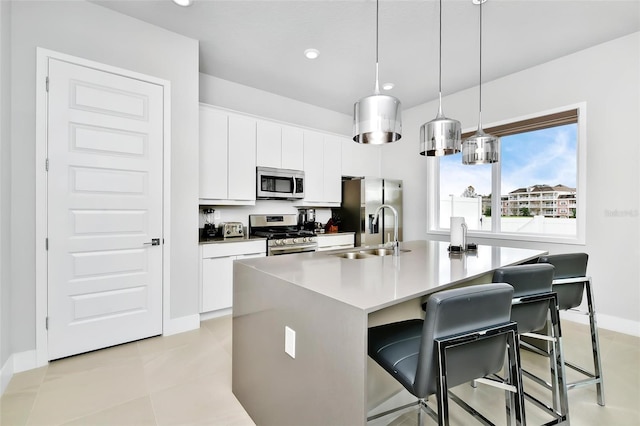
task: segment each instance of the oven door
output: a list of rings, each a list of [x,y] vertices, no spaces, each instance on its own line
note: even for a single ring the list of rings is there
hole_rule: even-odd
[[[280,255],[301,253],[308,252],[313,252],[317,251],[317,242],[313,242],[315,243],[304,244],[285,246],[278,246],[268,247],[267,256],[276,256]]]

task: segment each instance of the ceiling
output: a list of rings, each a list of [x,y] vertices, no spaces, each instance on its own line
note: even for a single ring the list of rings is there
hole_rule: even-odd
[[[264,0],[248,1],[196,0],[187,8],[179,7],[169,0],[92,0],[92,2],[200,41],[200,72],[350,115],[355,101],[373,93],[375,78],[375,0],[298,0],[280,1]],[[483,81],[489,81],[640,30],[640,0],[489,0],[483,7]],[[380,0],[379,25],[379,57],[380,83],[393,82],[396,86],[388,93],[400,99],[404,109],[438,98],[438,2],[434,0]],[[444,96],[478,84],[479,7],[470,0],[443,0],[443,19],[442,87]],[[310,46],[320,51],[319,59],[307,60],[302,53]]]

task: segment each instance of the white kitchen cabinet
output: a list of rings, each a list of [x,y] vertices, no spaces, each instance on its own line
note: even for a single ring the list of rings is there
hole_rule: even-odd
[[[303,133],[302,129],[263,120],[257,120],[257,166],[299,170],[303,170]]]
[[[365,144],[359,144],[348,138],[341,138],[342,160],[342,167],[341,171],[343,176],[362,177],[381,177],[381,153],[382,147],[380,146]]]
[[[355,239],[354,233],[338,233],[334,234],[319,234],[317,237],[317,242],[318,246],[317,251],[325,251],[341,249],[352,248],[354,247]]]
[[[305,201],[317,202],[324,201],[324,138],[322,134],[318,132],[308,131],[304,131],[304,161],[305,183]]]
[[[238,115],[229,115],[228,143],[228,198],[232,200],[244,200],[256,202],[256,120],[251,118]]]
[[[297,170],[303,170],[304,166],[303,149],[303,131],[302,129],[289,126],[282,126],[282,149],[281,153],[282,163],[282,168]]]
[[[203,199],[226,199],[228,194],[227,187],[227,157],[228,147],[227,143],[228,123],[228,115],[223,112],[204,105],[200,105],[199,134],[199,181],[200,185],[199,192],[199,197]]]
[[[341,203],[341,197],[342,185],[341,180],[342,176],[341,169],[341,162],[342,158],[341,153],[341,142],[338,137],[325,135],[324,140],[324,201],[331,203]]]
[[[257,131],[256,150],[257,156],[256,161],[258,166],[277,168],[282,168],[282,127],[278,124],[269,121],[257,120]]]
[[[237,259],[266,256],[266,240],[227,242],[215,244],[201,244],[201,278],[200,313],[215,311],[232,307],[233,287],[233,261]]]
[[[320,206],[338,206],[341,202],[341,149],[340,140],[334,136],[312,131],[304,131],[304,148],[305,198],[301,205]]]
[[[231,113],[205,104],[200,104],[200,130],[199,145],[200,163],[200,184],[199,197],[202,204],[243,204],[248,205],[255,204],[256,130],[256,120],[249,117]]]

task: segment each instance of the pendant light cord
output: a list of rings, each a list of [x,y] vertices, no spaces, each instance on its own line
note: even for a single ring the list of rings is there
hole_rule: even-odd
[[[379,69],[378,71],[379,54],[378,52],[379,48],[379,0],[376,0],[376,75],[375,88],[374,92],[377,96],[380,93],[379,88]]]
[[[439,5],[439,104],[438,117],[441,117],[443,115],[442,108],[442,0],[440,0]]]
[[[479,116],[478,131],[482,131],[482,5],[485,0],[481,0],[479,5],[480,9],[479,26],[479,45],[480,43],[479,50]]]

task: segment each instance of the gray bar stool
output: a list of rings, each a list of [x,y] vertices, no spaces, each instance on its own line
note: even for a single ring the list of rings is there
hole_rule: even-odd
[[[514,287],[514,297],[512,303],[511,320],[516,322],[519,335],[541,340],[550,344],[551,359],[556,360],[551,369],[553,383],[547,387],[552,391],[552,402],[550,406],[525,391],[525,398],[551,415],[554,419],[546,424],[569,424],[569,412],[566,379],[559,315],[557,305],[557,296],[552,290],[554,267],[548,264],[527,264],[500,268],[494,271],[492,282],[508,283]],[[548,316],[551,318],[551,336],[533,333],[546,325]],[[528,372],[523,368],[522,375],[531,376]]]
[[[597,402],[601,407],[605,405],[604,389],[599,341],[593,292],[591,277],[586,276],[588,257],[587,253],[573,253],[569,254],[549,255],[539,257],[538,262],[552,264],[555,268],[553,284],[553,289],[558,295],[559,310],[569,310],[589,316],[594,373],[565,360],[566,366],[582,374],[588,378],[567,384],[568,389],[596,384]],[[584,293],[586,293],[587,301],[587,311],[576,309],[581,305]],[[548,356],[550,354],[535,347],[535,352]]]
[[[423,410],[441,425],[449,425],[448,404],[449,397],[485,424],[492,424],[486,417],[474,410],[452,393],[449,388],[477,379],[485,383],[495,385],[507,391],[507,416],[509,423],[525,424],[524,401],[517,331],[517,325],[510,321],[513,288],[506,284],[486,284],[438,292],[430,296],[427,303],[425,320],[416,319],[393,323],[370,328],[368,335],[368,355],[418,399],[416,402],[371,416],[367,420],[373,420],[412,406],[419,405],[418,420],[421,425],[424,420],[422,414]],[[484,380],[482,378],[503,369],[506,350],[508,355],[509,375],[508,381]],[[426,399],[435,393],[437,400],[437,413],[427,405]]]

